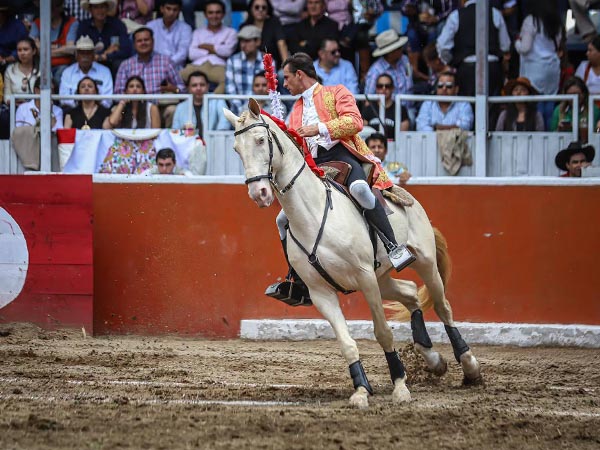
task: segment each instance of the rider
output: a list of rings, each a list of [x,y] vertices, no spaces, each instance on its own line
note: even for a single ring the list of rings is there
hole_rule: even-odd
[[[288,89],[292,95],[301,95],[294,105],[289,118],[290,128],[295,129],[299,135],[305,139],[308,149],[318,164],[330,161],[343,161],[353,167],[346,181],[351,195],[364,210],[365,218],[381,232],[387,241],[386,249],[391,262],[396,270],[400,271],[414,261],[415,257],[404,244],[398,245],[392,228],[383,207],[371,190],[362,164],[369,163],[373,165],[373,187],[384,190],[394,185],[358,133],[362,130],[363,122],[353,95],[344,85],[324,86],[318,83],[317,76],[312,59],[306,53],[296,53],[283,62],[284,87]],[[291,266],[286,283],[296,288],[288,290],[293,300],[302,300],[294,296],[298,296],[310,299],[308,289]],[[285,255],[287,260],[287,218],[282,209],[277,218],[277,224]],[[282,295],[278,292],[277,285],[271,285],[266,294],[281,299]]]

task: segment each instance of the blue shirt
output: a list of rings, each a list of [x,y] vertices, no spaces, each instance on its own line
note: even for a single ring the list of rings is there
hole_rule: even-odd
[[[474,119],[472,107],[468,102],[456,102],[451,104],[446,113],[442,112],[437,101],[424,101],[420,109],[416,121],[416,131],[434,131],[436,125],[455,125],[464,130],[469,131],[473,129],[473,125]]]
[[[119,50],[108,55],[107,60],[119,59],[123,60],[132,55],[132,42],[127,33],[126,27],[121,20],[114,17],[107,16],[102,30],[99,30],[95,27],[92,19],[83,20],[79,24],[77,35],[77,39],[84,35],[89,36],[95,44],[102,42],[106,50],[111,44],[111,38],[118,35],[119,41]]]
[[[251,95],[253,79],[255,74],[264,70],[263,65],[263,54],[259,49],[253,62],[249,60],[244,52],[237,52],[227,59],[225,75],[225,93],[237,95]],[[241,112],[243,100],[237,100],[232,100],[231,104],[237,114]],[[275,71],[274,64],[272,69]]]
[[[333,86],[341,84],[348,88],[351,93],[355,94],[359,94],[358,82],[358,78],[353,65],[348,60],[340,59],[339,64],[331,69],[330,72],[326,72],[319,64],[317,59],[314,62],[314,66],[318,76],[322,79],[321,84],[327,86]]]
[[[77,95],[77,86],[82,77],[88,76],[96,81],[100,95],[113,95],[113,81],[110,69],[103,65],[94,61],[88,73],[84,73],[80,68],[78,62],[67,67],[62,74],[59,89],[59,95]],[[61,100],[61,104],[69,106],[75,106],[75,100]],[[102,104],[107,107],[111,106],[112,100],[103,100]]]
[[[223,112],[223,108],[226,108],[227,106],[224,100],[219,99],[217,100],[212,100],[209,105],[209,110],[208,117],[209,123],[205,124],[206,130],[230,130],[231,127]],[[183,129],[186,123],[191,122],[195,128],[197,124],[195,112],[192,105],[192,114],[190,118],[189,114],[190,102],[191,101],[187,100],[177,105],[173,118],[172,129]],[[206,103],[203,101],[201,113],[203,113]]]
[[[28,33],[26,28],[22,22],[13,17],[7,16],[6,22],[0,27],[0,56],[5,58],[12,55],[17,59],[17,54],[16,47],[18,42],[23,39],[28,37]]]

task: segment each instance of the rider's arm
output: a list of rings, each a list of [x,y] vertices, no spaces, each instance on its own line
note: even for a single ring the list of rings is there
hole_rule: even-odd
[[[345,86],[337,85],[333,93],[334,95],[334,105],[336,113],[338,117],[326,122],[319,124],[319,130],[321,135],[332,140],[337,140],[346,138],[350,138],[360,132],[363,128],[363,120],[358,109],[354,96]],[[322,128],[326,129],[327,133],[321,133]],[[325,98],[325,104],[327,105],[329,99]]]

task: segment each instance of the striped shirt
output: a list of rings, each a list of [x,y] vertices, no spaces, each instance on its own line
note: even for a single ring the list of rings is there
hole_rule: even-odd
[[[253,62],[249,60],[244,52],[239,52],[234,54],[227,60],[225,76],[225,90],[226,94],[235,95],[251,95],[254,75],[263,70],[263,54],[259,49]],[[231,103],[233,108],[237,109],[237,113],[241,112],[242,100],[232,100]]]

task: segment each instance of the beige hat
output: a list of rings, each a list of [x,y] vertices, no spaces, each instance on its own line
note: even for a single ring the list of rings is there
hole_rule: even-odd
[[[408,38],[405,36],[399,36],[395,30],[391,29],[383,32],[376,36],[375,41],[377,48],[373,52],[373,57],[377,57],[382,56],[404,46],[408,42]]]
[[[109,9],[110,9],[116,6],[116,0],[81,0],[81,8],[85,10],[85,11],[89,11],[89,6],[92,5],[96,5],[104,3],[108,3],[109,5]]]
[[[79,50],[95,50],[95,45],[91,38],[86,35],[82,35],[76,42],[76,49]]]
[[[260,39],[261,37],[261,30],[257,27],[254,25],[246,25],[239,31],[238,35],[238,39],[243,39],[247,40],[254,39]]]

